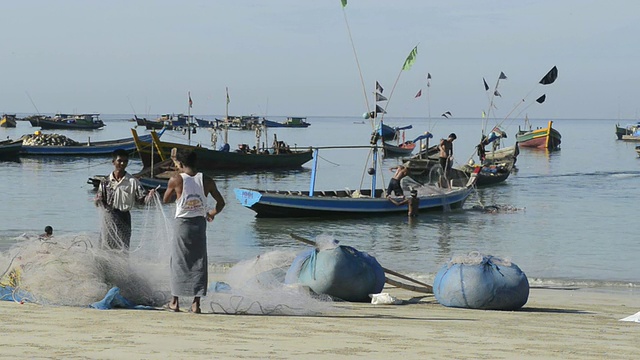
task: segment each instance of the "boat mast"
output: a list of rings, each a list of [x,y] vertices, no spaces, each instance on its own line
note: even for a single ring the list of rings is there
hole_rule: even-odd
[[[226,96],[225,115],[225,119],[224,124],[225,122],[224,131],[224,143],[228,145],[228,128],[229,124],[228,111],[229,102],[230,102],[228,91],[228,87],[226,87]]]
[[[187,125],[188,141],[188,145],[190,145],[191,137],[191,113],[192,101],[190,95],[190,90],[188,93],[188,112]]]

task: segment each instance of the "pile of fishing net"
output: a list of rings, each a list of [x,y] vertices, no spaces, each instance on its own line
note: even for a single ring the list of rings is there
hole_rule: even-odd
[[[20,138],[23,140],[23,145],[28,146],[77,146],[81,144],[63,135],[57,134],[44,134],[39,132],[36,134],[30,134],[24,135]]]

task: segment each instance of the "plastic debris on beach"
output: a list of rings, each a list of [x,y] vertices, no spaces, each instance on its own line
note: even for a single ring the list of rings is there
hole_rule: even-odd
[[[636,314],[629,316],[619,320],[620,321],[633,322],[640,323],[640,312],[637,312]]]

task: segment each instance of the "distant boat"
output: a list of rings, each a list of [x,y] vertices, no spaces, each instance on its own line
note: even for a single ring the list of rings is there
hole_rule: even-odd
[[[288,150],[282,141],[276,142],[278,147],[270,148],[268,152],[253,153],[245,151],[224,151],[214,150],[199,146],[176,143],[161,142],[155,131],[151,133],[152,141],[143,141],[137,134],[136,129],[131,129],[139,153],[144,166],[147,167],[151,165],[151,148],[153,148],[154,162],[160,162],[170,157],[171,149],[175,148],[186,151],[195,151],[198,159],[198,168],[204,170],[258,170],[281,169],[296,169],[312,159],[312,150]]]
[[[277,122],[265,119],[261,120],[263,125],[271,128],[287,127],[294,128],[305,128],[311,125],[310,123],[306,122],[306,117],[289,117],[283,122]]]
[[[87,114],[57,114],[51,118],[40,117],[37,121],[38,126],[45,130],[57,129],[76,130],[92,130],[101,128],[105,126],[104,122],[99,119],[99,114],[95,113],[91,113]]]
[[[1,119],[0,120],[0,127],[11,128],[15,128],[17,124],[16,121],[16,115],[14,114],[3,114]]]
[[[561,134],[552,127],[554,121],[549,121],[547,127],[544,128],[532,129],[529,124],[529,130],[519,130],[516,136],[516,140],[520,147],[527,147],[554,150],[558,149],[561,143]]]
[[[618,140],[623,140],[623,136],[627,136],[632,135],[640,129],[640,122],[634,124],[630,124],[625,127],[620,126],[620,124],[616,124],[616,136]]]
[[[640,157],[640,145],[637,145],[635,148],[635,150],[639,157]]]
[[[217,120],[207,120],[196,118],[195,119],[195,120],[198,126],[204,128],[217,128],[219,123],[219,121]]]

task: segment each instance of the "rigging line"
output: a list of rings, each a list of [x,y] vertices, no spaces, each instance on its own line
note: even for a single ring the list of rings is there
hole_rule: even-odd
[[[363,187],[363,185],[365,174],[367,170],[366,165],[363,170],[361,179],[359,187],[361,190]],[[365,165],[368,164],[369,164],[369,160],[371,157],[374,149],[370,149],[368,153],[367,157],[365,161]]]
[[[41,115],[37,107],[27,91],[25,91],[25,92],[29,99],[32,104],[36,110],[36,112],[39,114],[37,115]]]
[[[343,8],[343,12],[345,23],[347,28],[350,41],[351,45],[354,55],[360,78],[362,88],[365,101],[365,105],[368,113],[370,108],[363,76],[361,68],[353,40],[345,9]]]
[[[403,70],[404,72],[404,64],[403,66],[398,74],[390,92],[387,102],[387,105],[385,109],[385,112],[382,113],[380,121],[382,121],[384,118],[385,113],[390,103],[395,89],[402,73]],[[418,47],[419,43],[412,48],[412,50]]]
[[[330,161],[323,157],[319,155],[318,156],[319,158],[335,166],[341,166],[340,164]]]

